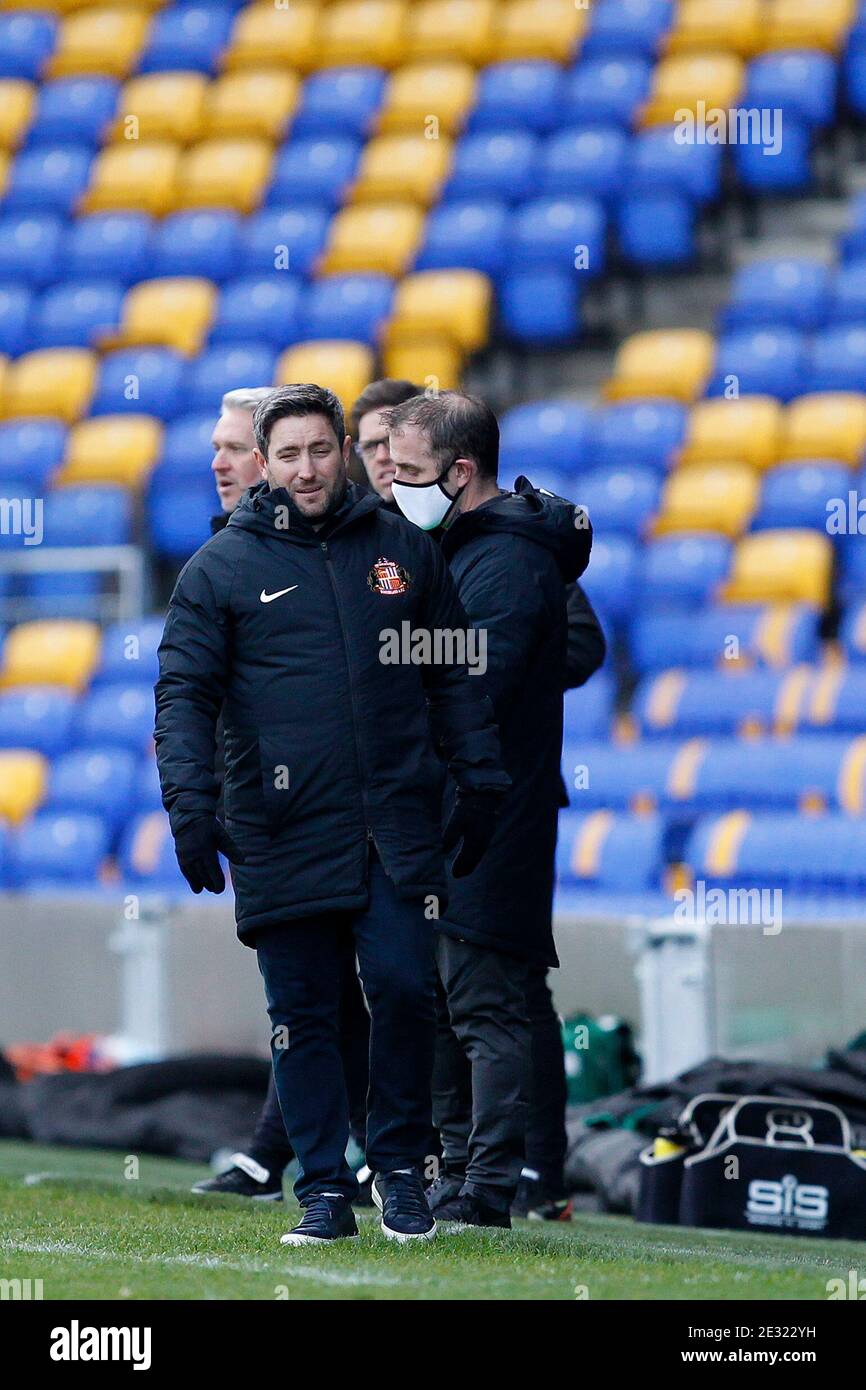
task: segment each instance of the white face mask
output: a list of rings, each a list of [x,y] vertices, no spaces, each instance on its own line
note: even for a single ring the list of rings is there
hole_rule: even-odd
[[[391,483],[393,497],[404,516],[414,524],[425,531],[433,530],[442,524],[454,505],[463,489],[461,487],[453,498],[445,490],[443,481],[450,469],[450,464],[445,473],[431,482],[410,484],[395,480]]]

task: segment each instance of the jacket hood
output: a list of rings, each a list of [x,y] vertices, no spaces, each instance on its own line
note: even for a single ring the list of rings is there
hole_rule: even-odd
[[[322,527],[317,532],[298,508],[285,488],[269,489],[267,482],[261,482],[246,491],[228,521],[228,526],[236,526],[262,534],[282,536],[286,538],[316,541],[332,533],[346,523],[375,510],[382,503],[375,494],[366,493],[353,483],[348,483],[345,497],[339,508],[327,517]],[[277,514],[278,508],[286,509],[284,513]]]
[[[480,533],[504,533],[520,535],[549,550],[555,557],[565,583],[572,583],[583,573],[588,564],[592,541],[592,529],[588,514],[582,507],[544,490],[536,488],[522,474],[515,482],[514,490],[471,511],[458,514],[452,525],[444,531],[442,539],[443,549],[447,557]]]

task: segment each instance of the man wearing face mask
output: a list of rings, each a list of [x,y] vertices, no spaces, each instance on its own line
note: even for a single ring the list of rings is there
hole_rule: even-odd
[[[450,391],[435,398],[417,397],[388,412],[391,457],[397,469],[391,486],[396,504],[419,528],[437,534],[470,620],[486,642],[486,669],[477,678],[496,710],[505,765],[512,781],[487,857],[469,877],[449,885],[449,905],[439,925],[437,956],[441,983],[433,1112],[443,1143],[444,1168],[428,1194],[438,1220],[507,1228],[524,1160],[532,1151],[531,1067],[544,1087],[543,1058],[550,1055],[562,1073],[562,1047],[545,977],[548,967],[558,964],[551,928],[557,817],[561,799],[562,696],[569,681],[567,587],[586,569],[592,532],[584,510],[534,489],[523,477],[513,493],[503,493],[497,482],[499,430],[494,415],[482,401]]]

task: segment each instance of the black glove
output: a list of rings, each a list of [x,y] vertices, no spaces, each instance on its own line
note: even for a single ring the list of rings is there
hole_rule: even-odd
[[[497,792],[479,791],[475,792],[458,792],[455,804],[443,833],[443,847],[446,853],[462,842],[450,866],[453,877],[460,878],[471,874],[477,866],[487,849],[494,834],[496,819],[502,795]]]
[[[175,848],[178,864],[192,891],[198,895],[205,889],[216,894],[223,892],[226,884],[218,856],[220,850],[231,862],[243,864],[246,858],[233,841],[221,823],[214,817],[203,816],[191,822],[175,838]]]

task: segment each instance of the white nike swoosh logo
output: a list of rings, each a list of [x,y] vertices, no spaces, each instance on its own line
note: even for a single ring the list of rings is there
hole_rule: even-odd
[[[260,601],[263,603],[268,603],[296,589],[299,585],[293,585],[288,588],[269,594],[263,589],[260,595]]]

